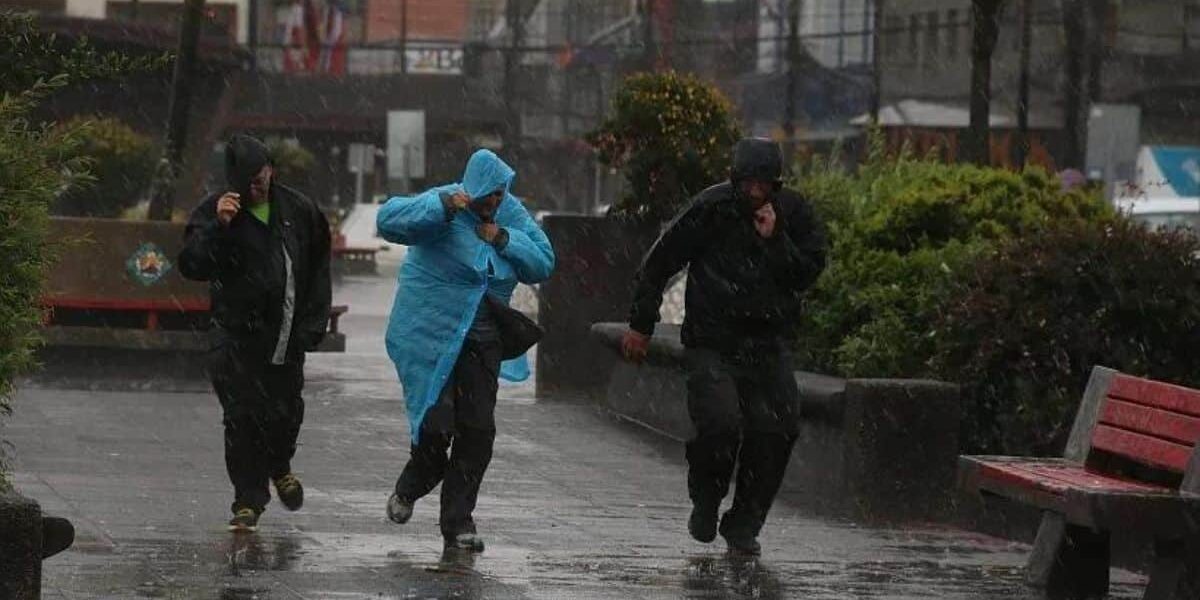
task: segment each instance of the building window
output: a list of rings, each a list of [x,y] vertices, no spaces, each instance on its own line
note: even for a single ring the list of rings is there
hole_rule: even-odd
[[[919,58],[920,50],[920,32],[921,28],[919,15],[914,14],[909,16],[908,33],[908,45],[907,50],[909,55],[915,60]]]
[[[941,29],[939,25],[939,13],[935,11],[926,13],[925,47],[922,56],[927,65],[933,66],[939,60],[941,53],[940,41],[941,37]]]
[[[956,58],[960,51],[960,25],[958,17],[958,11],[954,9],[947,10],[945,30],[946,32],[946,53],[948,58]]]
[[[66,13],[66,0],[5,0],[0,3],[0,10],[12,10],[16,12],[34,12],[39,14],[62,15]]]
[[[1183,19],[1183,50],[1193,50],[1200,47],[1200,6],[1192,5],[1185,5]],[[1106,23],[1112,23],[1116,20],[1110,18]],[[1106,38],[1113,36],[1106,36]]]
[[[883,47],[887,54],[894,56],[898,55],[904,51],[901,45],[901,36],[903,28],[903,20],[898,16],[887,16],[884,37],[885,42]]]

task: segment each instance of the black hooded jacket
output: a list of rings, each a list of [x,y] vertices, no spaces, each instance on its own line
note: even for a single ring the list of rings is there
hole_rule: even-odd
[[[322,212],[300,192],[273,181],[269,193],[270,215],[265,225],[244,206],[227,226],[222,226],[216,218],[216,205],[221,194],[210,195],[192,212],[185,234],[185,245],[177,261],[182,275],[189,279],[209,282],[214,325],[221,334],[234,338],[270,362],[294,361],[319,344],[327,328],[331,302],[330,259],[330,229]],[[226,173],[230,189],[248,199],[250,179],[269,162],[266,146],[252,138],[237,135],[226,148]]]
[[[778,181],[782,173],[782,157],[777,144],[765,139],[745,139],[736,144],[731,180],[703,190],[667,228],[647,254],[638,273],[630,321],[631,329],[648,335],[653,333],[666,285],[673,276],[686,266],[688,273],[682,341],[685,346],[727,349],[746,339],[786,339],[793,336],[800,312],[802,295],[823,271],[826,259],[824,234],[809,202],[789,190],[779,190],[772,199],[777,218],[774,236],[764,239],[754,230],[752,205],[738,191],[737,181],[749,178],[766,181]]]

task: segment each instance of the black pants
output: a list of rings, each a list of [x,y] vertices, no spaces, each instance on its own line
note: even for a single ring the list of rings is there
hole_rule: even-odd
[[[261,512],[270,499],[269,480],[289,473],[304,412],[304,403],[301,395],[304,379],[302,360],[273,366],[263,351],[231,341],[220,345],[211,352],[208,368],[210,378],[223,410],[226,469],[236,494],[232,509],[249,508]]]
[[[737,482],[733,504],[721,519],[720,532],[727,538],[752,539],[758,536],[781,484],[797,434],[798,389],[794,380],[792,355],[781,344],[775,343],[728,352],[691,348],[687,350],[689,414],[696,429],[696,437],[687,443],[686,453],[689,466],[688,482],[689,496],[695,505],[715,509],[727,494],[736,468]]]
[[[412,448],[410,459],[396,482],[395,493],[406,502],[414,502],[428,494],[441,482],[441,506],[440,527],[447,540],[459,534],[476,532],[472,516],[483,477],[490,462],[496,433],[494,414],[498,384],[501,351],[499,343],[483,343],[467,340],[456,363],[451,377],[434,407],[427,413],[420,430],[419,443]]]

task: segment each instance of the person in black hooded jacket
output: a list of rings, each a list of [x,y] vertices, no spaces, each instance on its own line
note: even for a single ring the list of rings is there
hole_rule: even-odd
[[[666,285],[675,274],[687,267],[684,321],[681,332],[688,372],[688,411],[697,433],[687,444],[688,488],[693,507],[688,530],[697,541],[712,542],[719,531],[732,552],[760,554],[757,538],[779,487],[797,435],[798,390],[793,377],[793,360],[789,349],[799,318],[803,294],[823,271],[826,259],[825,236],[809,202],[781,186],[782,156],[778,145],[767,139],[749,138],[736,143],[730,181],[703,190],[669,225],[649,251],[638,271],[629,327],[621,345],[626,359],[641,362],[657,321]],[[718,520],[719,509],[736,469],[737,484],[732,507]]]
[[[269,499],[268,480],[274,483],[279,500],[289,511],[301,508],[304,488],[290,468],[304,412],[302,392],[305,352],[316,348],[325,334],[331,303],[330,260],[330,229],[322,212],[301,193],[274,180],[274,171],[266,145],[253,137],[238,135],[228,141],[224,158],[229,191],[208,197],[195,208],[185,229],[185,245],[177,261],[183,277],[210,283],[213,343],[205,366],[223,410],[226,467],[235,492],[230,530],[253,530]]]

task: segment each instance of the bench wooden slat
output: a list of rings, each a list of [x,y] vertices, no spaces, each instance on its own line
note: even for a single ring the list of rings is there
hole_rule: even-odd
[[[1192,447],[1200,437],[1200,418],[1185,415],[1109,397],[1103,406],[1100,417],[1100,422],[1131,431],[1142,433]]]
[[[974,463],[981,477],[998,482],[1021,484],[1057,494],[1065,493],[1069,489],[1082,489],[1097,492],[1159,494],[1176,495],[1175,490],[1154,484],[1088,470],[1083,466],[1062,459],[1046,458],[1023,458],[992,456],[965,456],[960,458]]]
[[[1174,412],[1200,417],[1200,391],[1190,389],[1170,384],[1123,375],[1115,376],[1108,391],[1108,397]]]
[[[1183,473],[1186,469],[1192,451],[1192,447],[1174,443],[1158,438],[1104,424],[1098,424],[1093,435],[1092,444],[1094,449],[1130,459],[1136,462],[1155,468],[1168,470],[1177,473]]]
[[[1192,460],[1200,434],[1200,391],[1125,375],[1099,365],[1093,369],[1062,459],[1042,459],[1022,457],[960,456],[958,485],[965,489],[1002,497],[1045,511],[1028,567],[1027,581],[1038,587],[1062,584],[1062,595],[1093,597],[1106,594],[1109,586],[1109,532],[1150,532],[1157,542],[1200,534],[1200,496],[1195,493],[1200,487],[1200,453]],[[1175,598],[1180,577],[1194,578],[1200,573],[1200,564],[1188,564],[1186,573],[1174,554],[1158,554],[1152,567],[1145,598]],[[1157,470],[1183,474],[1182,485],[1160,481],[1143,481],[1144,473],[1126,471],[1121,464],[1102,459],[1106,456],[1124,458]]]
[[[146,311],[181,312],[207,312],[210,308],[209,299],[186,298],[142,299],[96,298],[88,298],[53,296],[48,296],[41,300],[43,306],[85,310]]]

